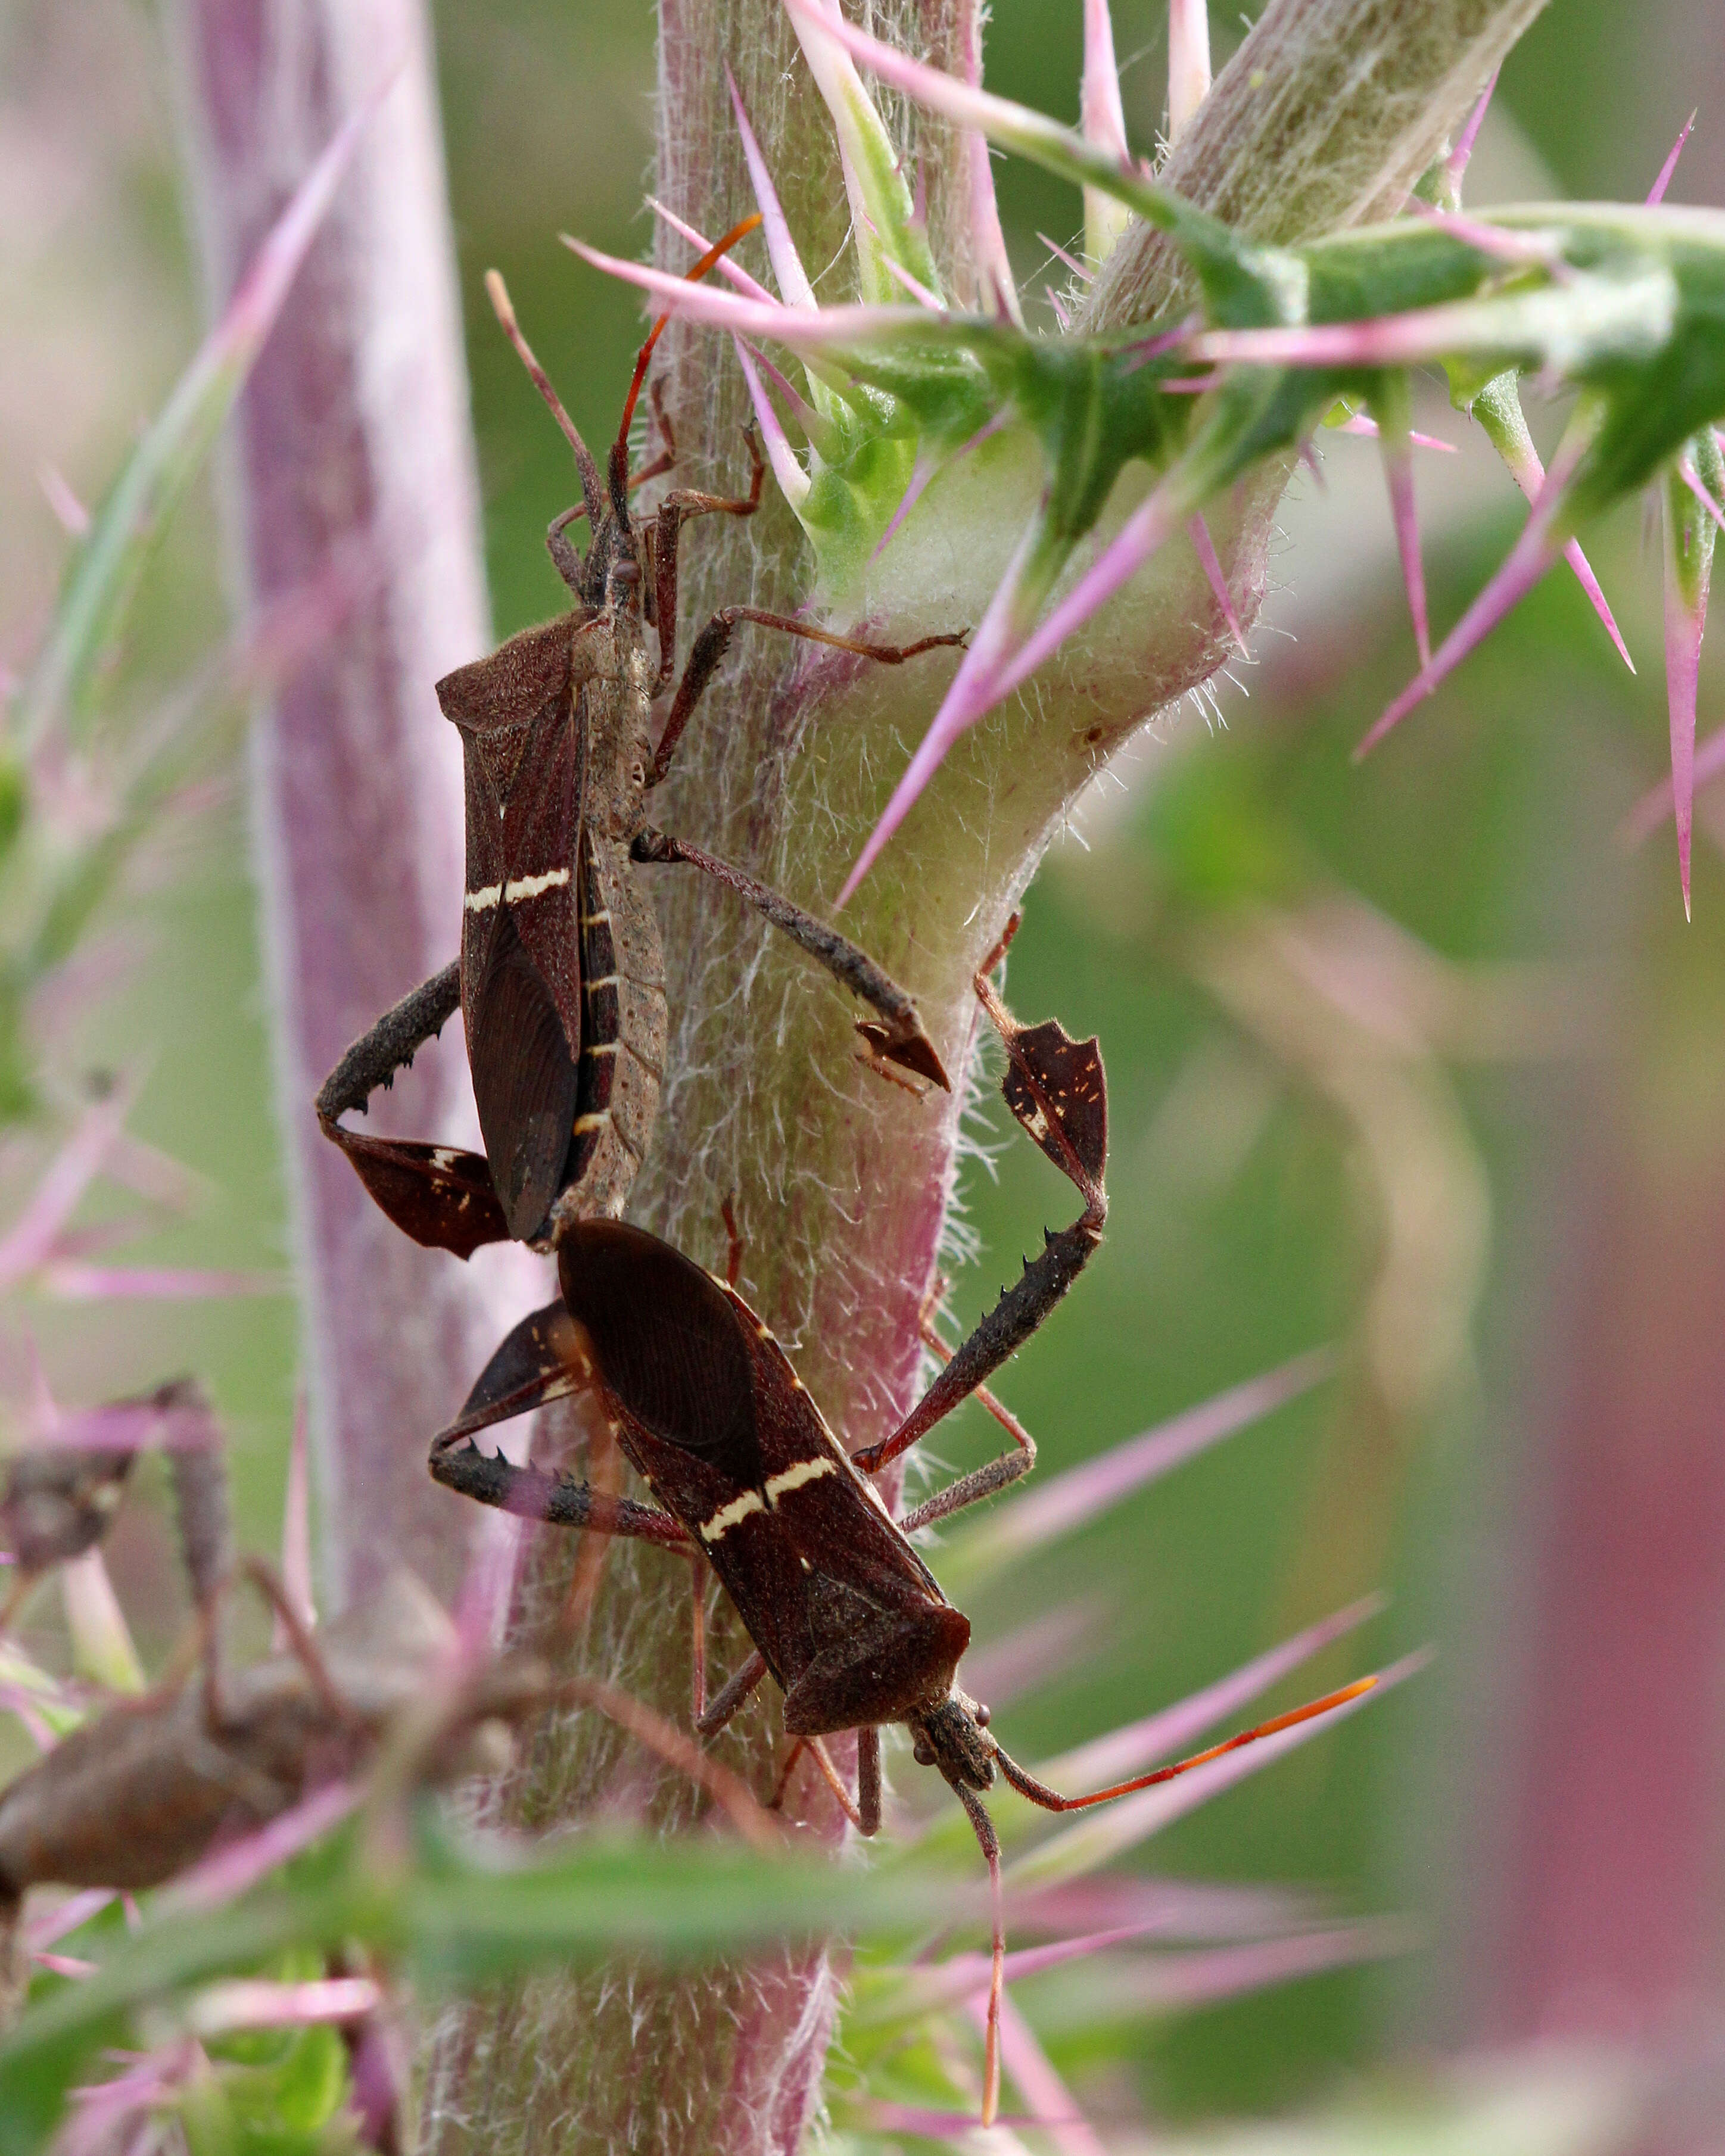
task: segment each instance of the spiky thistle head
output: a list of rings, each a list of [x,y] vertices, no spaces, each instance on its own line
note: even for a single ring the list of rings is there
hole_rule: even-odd
[[[1708,501],[1713,421],[1725,415],[1725,353],[1715,329],[1725,277],[1725,219],[1660,206],[1666,172],[1647,205],[1461,213],[1460,186],[1491,86],[1454,146],[1393,222],[1289,247],[1258,244],[1179,199],[1132,161],[1119,122],[1106,7],[1087,7],[1083,131],[1075,132],[875,40],[845,21],[834,0],[784,0],[839,140],[854,225],[855,301],[818,306],[740,99],[735,106],[782,295],[700,290],[652,270],[583,253],[694,319],[733,333],[780,484],[814,549],[813,605],[839,619],[960,612],[975,625],[968,649],[844,886],[850,896],[962,734],[1005,699],[1139,650],[1146,682],[1196,570],[1230,638],[1241,641],[1255,588],[1212,539],[1240,484],[1277,471],[1326,421],[1368,421],[1381,443],[1420,669],[1361,744],[1368,749],[1424,698],[1558,557],[1567,557],[1625,660],[1628,655],[1575,536],[1583,521],[1660,475]],[[1030,157],[1083,188],[1089,244],[1106,249],[1134,215],[1164,232],[1197,279],[1201,315],[1091,332],[1026,328],[1005,274],[985,156],[978,162],[970,208],[977,259],[993,264],[996,305],[959,311],[943,293],[912,188],[864,85],[860,66],[963,131]],[[1457,408],[1475,414],[1535,506],[1511,557],[1435,653],[1430,649],[1410,464],[1410,377],[1421,367],[1445,369]],[[1580,403],[1551,473],[1541,470],[1519,412],[1521,376],[1580,392]],[[1208,68],[1193,36],[1182,34],[1170,93],[1170,127],[1182,126]],[[1705,601],[1697,539],[1680,560],[1688,623]],[[757,347],[776,344],[805,370],[799,389]],[[1672,643],[1674,694],[1686,711],[1684,631]]]

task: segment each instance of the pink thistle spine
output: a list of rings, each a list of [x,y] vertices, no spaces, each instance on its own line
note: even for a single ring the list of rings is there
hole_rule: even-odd
[[[1176,145],[1209,92],[1212,78],[1207,0],[1168,0],[1168,138],[1170,147]]]
[[[1664,506],[1665,549],[1664,608],[1666,681],[1672,793],[1681,882],[1686,920],[1692,915],[1691,875],[1697,711],[1700,648],[1704,633],[1713,547],[1713,527],[1704,521],[1679,475],[1666,480]]]
[[[1195,511],[1187,524],[1187,532],[1217,601],[1230,634],[1242,657],[1250,657],[1247,644],[1215,549],[1202,513]]]

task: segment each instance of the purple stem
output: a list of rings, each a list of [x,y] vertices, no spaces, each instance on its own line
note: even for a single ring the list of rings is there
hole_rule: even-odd
[[[309,1100],[326,1070],[374,1017],[454,955],[460,913],[463,810],[459,747],[431,693],[434,679],[488,644],[461,327],[442,176],[429,28],[416,0],[178,0],[190,155],[213,311],[218,312],[310,159],[382,76],[399,69],[240,403],[228,506],[237,602],[254,619],[342,554],[376,563],[376,580],[258,716],[252,762],[254,814],[280,1114],[286,1123],[290,1204],[303,1287],[313,1450],[322,1507],[322,1563],[337,1608],[401,1561],[449,1594],[462,1572],[468,1527],[424,1471],[424,1433],[439,1426],[509,1312],[508,1264],[470,1271],[408,1243],[370,1203],[345,1160],[320,1137]],[[378,1101],[373,1127],[401,1135],[460,1137],[472,1114],[459,1035],[452,1031],[402,1086]]]

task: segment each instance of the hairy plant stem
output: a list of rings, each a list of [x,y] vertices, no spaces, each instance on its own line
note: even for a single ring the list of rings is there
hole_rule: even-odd
[[[878,1436],[910,1402],[917,1370],[916,1308],[933,1272],[953,1176],[957,1107],[937,1096],[916,1103],[857,1066],[842,998],[735,903],[680,869],[658,869],[673,1019],[668,1071],[653,1153],[637,1185],[631,1212],[708,1264],[724,1249],[719,1207],[732,1192],[747,1243],[743,1288],[789,1349],[829,1419],[855,1445]],[[689,2150],[735,2156],[796,2148],[817,2100],[835,1979],[819,1952],[674,1978],[638,1969],[514,1985],[448,2018],[427,2110],[439,2151]],[[1091,660],[1048,693],[1017,702],[965,738],[858,896],[845,923],[915,993],[949,1068],[963,1070],[974,1019],[968,979],[1068,805],[1130,728],[1212,673],[1225,650],[1214,606],[1189,588],[1177,592],[1149,648]],[[693,727],[655,817],[819,909],[826,906],[952,672],[950,661],[923,660],[919,702],[904,680],[748,630]],[[1276,234],[1288,239],[1356,217],[1408,184],[1469,107],[1538,0],[1427,8],[1422,0],[1291,0],[1275,7],[1277,123],[1250,136],[1251,204],[1293,206]],[[812,274],[841,254],[845,198],[829,130],[777,0],[661,0],[657,192],[702,231],[721,233],[751,205],[720,63],[735,73]],[[581,1661],[674,1714],[687,1711],[689,1590],[685,1568],[648,1548],[618,1546],[579,1650]],[[622,1797],[672,1830],[700,1816],[701,1803],[588,1717],[543,1731],[527,1763],[495,1801],[498,1816],[526,1825],[567,1821]],[[716,605],[732,601],[790,612],[806,597],[809,571],[793,520],[771,492],[755,520],[695,525],[684,541],[684,639]],[[744,393],[722,342],[674,331],[665,343],[667,398],[684,454],[680,484],[732,482],[741,473]],[[942,273],[961,295],[970,285],[959,161],[951,134],[884,103],[899,136],[920,153]],[[1180,146],[1182,182],[1208,207],[1239,205],[1236,92],[1202,108]],[[886,0],[872,28],[954,68],[979,38],[975,0]],[[578,1556],[567,1538],[529,1538],[512,1622],[517,1637],[554,1645]],[[1261,596],[1270,516],[1282,480],[1274,473],[1216,533],[1246,618]],[[777,1725],[766,1702],[732,1725],[728,1754],[765,1788]],[[940,598],[881,625],[894,636],[966,625],[938,617]],[[810,1831],[832,1840],[840,1830],[829,1799],[796,1784]],[[715,1624],[720,1676],[744,1650],[733,1620]],[[1351,39],[1377,62],[1336,74]],[[1122,242],[1122,260],[1148,260],[1142,233]]]

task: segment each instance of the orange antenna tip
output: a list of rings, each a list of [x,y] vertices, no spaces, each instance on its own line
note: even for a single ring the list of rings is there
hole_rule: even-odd
[[[670,312],[659,316],[639,352],[631,383],[624,403],[618,438],[619,444],[626,444],[640,388],[655,346],[670,319]],[[723,256],[763,223],[758,211],[742,219],[711,247],[685,273],[685,281],[696,282],[704,279]]]

